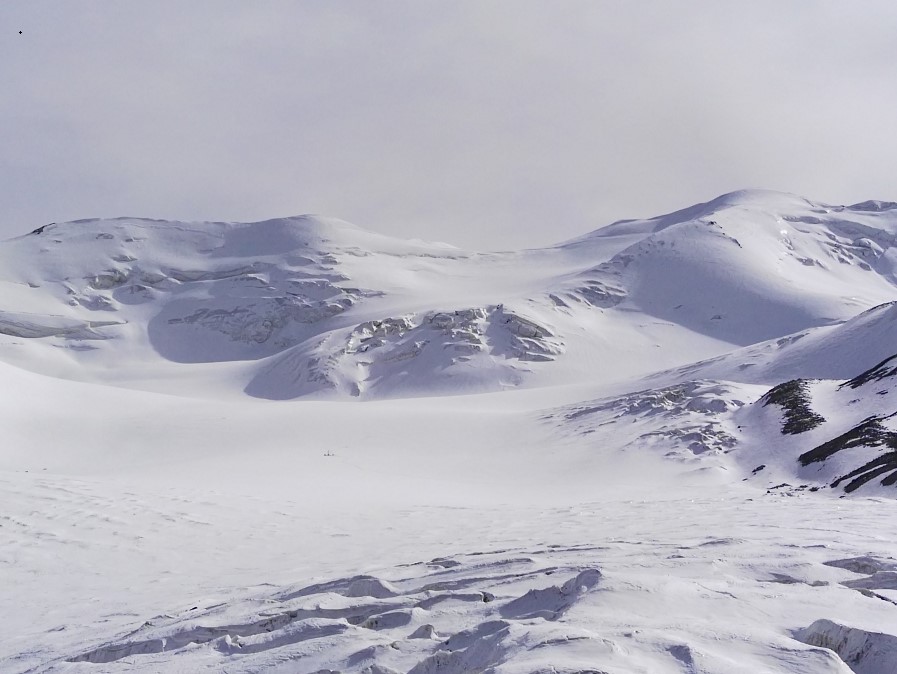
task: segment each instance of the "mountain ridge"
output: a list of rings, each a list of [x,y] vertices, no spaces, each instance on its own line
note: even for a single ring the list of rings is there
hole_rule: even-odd
[[[454,378],[469,392],[472,371],[484,391],[509,385],[555,385],[579,369],[584,378],[601,375],[600,362],[631,351],[626,344],[654,343],[668,355],[656,358],[640,346],[645,365],[619,369],[617,376],[639,373],[716,356],[727,350],[843,322],[857,313],[897,297],[897,248],[891,250],[897,217],[886,202],[872,202],[861,211],[824,206],[790,194],[747,189],[656,218],[610,224],[574,242],[515,252],[475,253],[443,244],[392,239],[332,218],[299,216],[248,223],[183,223],[127,218],[50,225],[0,244],[0,260],[4,268],[0,298],[0,358],[15,363],[17,350],[40,349],[95,352],[84,362],[115,358],[122,373],[128,368],[116,350],[141,351],[143,359],[183,363],[258,363],[268,371],[277,366],[266,361],[298,348],[307,362],[344,358],[353,338],[375,324],[395,326],[365,357],[355,357],[332,390],[401,392],[389,367],[377,365],[396,339],[408,341],[409,353],[428,353],[431,361],[414,389],[417,396],[428,377],[441,395],[452,390]],[[277,399],[321,393],[328,376],[290,368],[309,383],[270,392]],[[503,336],[482,322],[499,308],[526,333]],[[441,331],[419,331],[436,317],[463,315],[477,315],[463,327],[444,325]],[[240,384],[264,395],[254,374]],[[381,382],[373,388],[364,384],[365,377]]]

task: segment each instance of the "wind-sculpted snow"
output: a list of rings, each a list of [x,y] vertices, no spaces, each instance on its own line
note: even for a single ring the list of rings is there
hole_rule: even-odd
[[[335,504],[317,512],[304,502],[185,489],[156,494],[132,485],[51,476],[0,473],[6,500],[0,523],[7,586],[1,598],[6,638],[0,644],[0,670],[14,672],[342,672],[594,672],[680,674],[691,666],[706,674],[746,674],[757,671],[844,674],[850,653],[801,638],[800,629],[827,618],[870,633],[897,634],[894,605],[886,600],[896,563],[890,540],[880,535],[893,517],[889,502],[843,501],[725,489],[653,497],[550,506],[525,504],[462,508],[424,506],[384,509],[374,501],[345,510]],[[365,570],[329,572],[331,565]]]
[[[826,619],[822,619],[795,633],[798,639],[810,645],[825,648],[834,652],[857,674],[892,674],[897,660],[897,636],[850,627]]]
[[[316,583],[261,589],[225,602],[198,601],[197,605],[146,619],[114,638],[92,633],[84,645],[31,671],[116,672],[120,671],[335,672],[350,674],[394,672],[466,674],[470,672],[596,672],[678,674],[685,671],[725,674],[783,670],[800,674],[848,674],[852,670],[880,674],[894,637],[859,627],[848,628],[810,616],[826,610],[833,600],[854,616],[866,611],[866,624],[886,617],[890,604],[853,590],[837,580],[856,574],[822,546],[807,544],[808,523],[800,522],[791,541],[777,526],[759,521],[755,533],[765,546],[758,555],[757,541],[710,535],[685,536],[664,530],[634,538],[601,536],[595,543],[573,545],[534,543],[527,547],[474,550],[378,569],[375,575],[342,576]],[[599,522],[610,515],[599,511],[547,512],[555,526],[576,513]],[[714,502],[704,502],[680,509],[680,514],[698,513],[705,521]],[[775,512],[783,504],[772,502],[761,508],[744,501],[740,509]],[[668,503],[664,514],[656,513],[665,524],[681,522],[669,510],[682,504]],[[613,517],[620,523],[640,514],[638,505]],[[804,518],[811,512],[804,506],[794,511]],[[737,521],[751,516],[732,510]]]
[[[236,667],[236,671],[249,671],[271,660],[298,662],[304,671],[319,671],[326,665],[347,672],[375,671],[458,672],[481,671],[508,661],[533,659],[519,651],[521,639],[527,643],[525,650],[536,650],[569,642],[594,641],[598,652],[605,650],[607,642],[573,626],[553,625],[601,586],[602,574],[598,569],[562,565],[583,550],[543,549],[526,554],[476,553],[405,566],[392,572],[400,576],[391,582],[368,576],[346,578],[257,598],[234,606],[224,605],[183,617],[161,617],[147,622],[124,639],[66,658],[71,663],[113,664],[124,659],[137,666],[162,667],[173,656],[181,667],[189,660],[197,670]]]
[[[567,308],[581,304],[602,309],[612,308],[619,305],[626,300],[627,294],[618,270],[613,269],[607,270],[600,267],[578,274],[548,295],[556,306]]]

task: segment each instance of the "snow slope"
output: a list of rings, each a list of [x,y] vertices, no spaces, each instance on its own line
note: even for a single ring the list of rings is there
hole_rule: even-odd
[[[625,378],[727,352],[739,347],[846,320],[861,311],[895,298],[895,255],[891,246],[897,229],[897,209],[831,208],[777,193],[742,192],[654,220],[615,224],[580,239],[543,250],[479,254],[441,244],[395,241],[332,219],[307,216],[254,223],[175,223],[134,219],[92,220],[50,225],[0,245],[2,268],[0,303],[0,359],[55,376],[185,394],[191,382],[206,382],[195,395],[247,392],[261,398],[348,397],[383,398],[499,390],[510,387]]]
[[[877,306],[841,323],[802,331],[732,351],[724,355],[657,374],[655,378],[659,380],[692,377],[721,378],[749,383],[773,382],[792,378],[848,379],[891,356],[897,348],[897,306],[893,301]]]
[[[795,461],[799,466],[797,478],[842,488],[848,493],[860,489],[892,496],[897,478],[897,432],[894,420],[897,410],[892,391],[897,373],[897,353],[868,370],[845,382],[796,379],[779,385],[735,417],[752,436],[743,441],[743,454],[788,477],[794,474]],[[773,437],[777,429],[780,437]]]
[[[329,218],[306,216],[255,223],[177,223],[128,218],[55,224],[0,244],[0,373],[4,378],[0,462],[0,672],[287,672],[700,673],[777,672],[894,674],[897,657],[897,604],[892,403],[897,205],[881,202],[832,207],[778,192],[736,192],[653,220],[620,222],[546,249],[479,253],[437,243],[396,241]]]

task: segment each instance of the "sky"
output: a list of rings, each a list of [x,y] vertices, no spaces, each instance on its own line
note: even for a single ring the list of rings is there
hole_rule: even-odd
[[[90,217],[138,216],[164,219],[250,221],[306,213],[327,214],[388,235],[444,241],[466,248],[495,249],[546,245],[577,236],[619,219],[654,216],[745,187],[777,189],[836,205],[872,199],[897,200],[897,2],[872,0],[856,3],[822,0],[638,0],[309,0],[303,1],[157,0],[153,2],[5,0],[0,4],[0,237],[17,236],[43,224]]]

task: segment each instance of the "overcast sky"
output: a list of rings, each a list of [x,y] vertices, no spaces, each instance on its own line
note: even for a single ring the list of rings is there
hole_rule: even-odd
[[[543,245],[576,236],[620,218],[653,216],[741,188],[766,187],[833,203],[897,198],[897,7],[893,0],[855,2],[802,0],[602,1],[550,0],[264,1],[197,0],[160,2],[2,0],[0,12],[0,236],[15,236],[47,222],[126,215],[188,220],[255,220],[302,213],[329,214],[385,234],[446,241],[463,247],[496,248]]]

